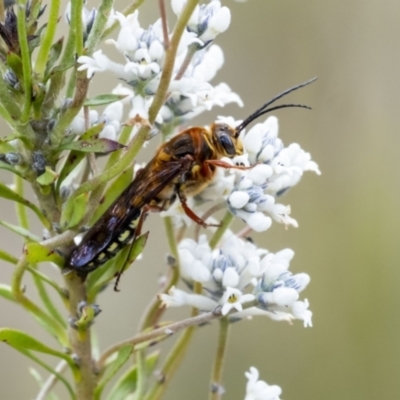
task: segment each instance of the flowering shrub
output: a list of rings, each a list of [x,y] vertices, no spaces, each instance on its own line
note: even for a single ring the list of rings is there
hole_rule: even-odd
[[[2,221],[2,225],[24,239],[24,252],[16,257],[1,249],[0,258],[15,266],[11,285],[0,285],[0,295],[23,306],[61,344],[59,349],[51,348],[28,334],[12,328],[0,328],[0,339],[50,371],[50,377],[41,387],[37,399],[46,399],[57,380],[64,384],[72,399],[98,399],[113,376],[123,368],[124,373],[108,392],[109,399],[157,399],[162,397],[197,326],[216,319],[220,321],[218,347],[210,383],[210,399],[220,399],[225,391],[222,382],[222,360],[226,352],[227,337],[232,321],[244,321],[251,316],[266,316],[276,321],[301,320],[305,327],[312,327],[312,316],[307,299],[299,299],[311,278],[305,273],[292,274],[288,269],[295,252],[287,248],[275,253],[259,247],[248,238],[251,231],[261,232],[269,229],[273,221],[297,228],[297,221],[290,216],[290,206],[277,202],[278,197],[297,184],[305,171],[320,173],[311,156],[296,143],[285,146],[278,136],[278,121],[273,115],[245,130],[249,120],[236,121],[231,117],[220,117],[216,123],[240,133],[236,143],[220,141],[226,148],[233,147],[232,157],[222,158],[205,185],[185,201],[178,191],[159,207],[169,240],[168,275],[160,291],[143,314],[140,333],[112,346],[95,358],[91,338],[92,323],[100,311],[96,296],[140,255],[146,263],[146,235],[139,235],[139,222],[133,220],[136,231],[132,245],[126,245],[126,236],[118,240],[125,245],[101,266],[92,264],[91,271],[83,273],[66,262],[72,249],[78,246],[86,230],[110,211],[110,206],[130,184],[146,178],[140,166],[133,166],[137,153],[150,140],[170,141],[201,112],[233,103],[243,106],[242,98],[225,83],[211,84],[224,63],[223,51],[214,40],[229,28],[231,11],[217,0],[201,4],[194,0],[171,0],[172,9],[176,16],[175,27],[168,28],[164,1],[159,2],[161,18],[148,28],[140,27],[139,0],[123,12],[112,10],[112,0],[103,0],[98,9],[87,10],[82,1],[72,1],[67,8],[64,21],[59,21],[60,3],[54,0],[50,4],[47,23],[39,24],[45,8],[40,0],[32,0],[7,9],[4,23],[0,23],[1,46],[0,114],[12,130],[0,140],[0,167],[13,175],[14,185],[0,184],[0,196],[17,203],[18,226]],[[245,399],[278,400],[282,389],[259,380],[258,370],[252,366],[246,376],[248,380]],[[116,84],[112,93],[88,97],[90,82],[100,82],[104,71],[113,72]],[[150,352],[149,347],[167,339],[178,331],[182,334],[155,374],[160,352]],[[186,319],[170,323],[161,321],[166,308],[189,306],[192,312]],[[197,162],[197,153],[190,156],[191,164],[174,184],[183,184],[210,160]],[[42,303],[37,304],[24,292],[24,273],[31,273]],[[31,232],[26,208],[30,208],[42,222],[45,240]],[[62,273],[65,288],[46,276],[46,264],[51,263]],[[56,27],[63,22],[70,25],[68,39],[55,41]],[[62,298],[68,313],[68,318],[51,303],[50,290]],[[120,54],[119,60],[112,59],[99,47],[102,42],[114,46]],[[60,362],[55,369],[35,354],[48,354],[59,358]],[[24,184],[29,184],[35,193],[37,205],[25,199]],[[236,216],[246,224],[240,232],[231,231],[230,225]],[[195,228],[193,237],[189,237],[187,228],[194,220],[207,228],[200,233],[200,225]],[[97,163],[99,154],[109,156],[103,168]],[[213,215],[224,208],[226,212],[221,223]],[[213,134],[207,126],[198,131],[206,138]],[[67,367],[72,372],[72,383],[62,375]],[[136,212],[143,218],[148,209],[141,205]],[[128,217],[122,212],[116,215],[117,224]],[[117,39],[105,39],[114,30],[118,30]],[[156,195],[142,203],[153,206]],[[82,254],[90,252],[83,241]],[[269,112],[265,105],[258,115]],[[133,353],[135,363],[127,363]],[[170,187],[161,181],[161,188]],[[104,237],[111,234],[104,228]]]

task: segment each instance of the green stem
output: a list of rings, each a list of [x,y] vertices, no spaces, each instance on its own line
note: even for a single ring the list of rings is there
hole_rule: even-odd
[[[180,337],[168,355],[164,365],[161,370],[161,375],[162,379],[158,380],[153,386],[145,398],[145,400],[159,400],[166,390],[168,382],[169,383],[173,375],[179,366],[184,357],[184,356],[193,336],[196,326],[189,326]],[[195,282],[193,291],[198,294],[200,294],[202,290],[202,286],[199,282]],[[193,307],[191,314],[191,318],[198,316],[198,310]]]
[[[71,2],[71,28],[75,33],[75,51],[77,58],[83,54],[83,27],[82,20],[83,0],[75,0]]]
[[[37,277],[42,281],[45,282],[53,288],[59,295],[65,303],[66,299],[65,293],[61,287],[54,281],[52,280],[47,276],[39,271],[35,268],[29,266],[27,269],[31,274]],[[63,325],[64,323],[65,322],[63,318]]]
[[[182,35],[196,6],[197,6],[200,0],[188,0],[176,24],[169,46],[166,50],[165,60],[163,70],[158,89],[151,106],[149,110],[149,119],[150,123],[154,122],[158,112],[162,105],[164,104],[168,89],[171,80],[177,51],[180,41]]]
[[[213,249],[217,246],[217,245],[230,225],[234,218],[234,215],[229,211],[227,211],[221,223],[221,225],[215,232],[211,238],[209,244],[212,250]]]
[[[211,378],[211,390],[209,400],[221,400],[223,392],[222,381],[222,377],[224,361],[225,360],[229,334],[229,321],[227,317],[220,318],[220,326],[217,350],[214,362],[212,375]]]
[[[93,399],[95,386],[96,386],[96,376],[94,370],[94,363],[91,350],[91,335],[90,328],[82,332],[70,326],[69,330],[69,334],[72,352],[79,360],[80,379],[75,381],[77,400],[86,400]],[[71,320],[79,320],[78,307],[79,303],[86,300],[86,290],[85,285],[81,278],[77,276],[74,272],[64,276],[69,298],[69,312]]]
[[[18,0],[17,9],[17,20],[18,38],[20,47],[22,63],[23,73],[24,90],[25,94],[25,100],[21,115],[20,120],[23,124],[27,123],[29,121],[32,97],[32,88],[31,79],[32,75],[31,66],[31,61],[28,42],[27,36],[26,25],[26,8],[25,1]]]
[[[59,324],[65,328],[66,326],[64,318],[62,317],[55,306],[46,289],[41,278],[37,275],[33,275],[33,279],[36,287],[38,291],[40,297],[44,305],[49,313]],[[17,215],[20,226],[25,229],[29,231],[29,222],[25,206],[20,203],[16,203]],[[16,175],[15,176],[15,181],[16,193],[22,197],[24,197],[24,182],[22,178]],[[32,267],[32,271],[37,268]]]
[[[33,279],[38,292],[40,298],[47,310],[50,315],[65,329],[67,326],[64,318],[62,317],[54,303],[53,299],[49,295],[43,282],[39,276],[33,274]]]
[[[61,1],[59,0],[52,0],[50,3],[50,7],[49,14],[47,20],[47,25],[44,37],[42,39],[41,44],[35,65],[35,72],[39,75],[39,79],[43,77],[45,69],[54,37],[58,21]]]
[[[170,251],[175,260],[174,266],[170,266],[170,274],[167,282],[162,289],[155,296],[147,308],[143,316],[139,325],[139,331],[142,331],[151,326],[155,325],[159,320],[162,315],[165,311],[165,308],[160,308],[161,301],[159,299],[159,294],[168,293],[171,287],[176,285],[178,283],[180,275],[179,258],[179,254],[176,241],[171,217],[164,217],[164,224],[169,246]]]
[[[60,143],[64,134],[64,131],[70,124],[82,107],[85,100],[89,84],[89,81],[86,76],[86,71],[82,71],[80,72],[76,72],[76,77],[75,94],[72,102],[68,109],[61,115],[51,134],[51,140],[54,147],[57,147]],[[70,33],[61,64],[66,66],[73,60],[74,50],[78,56],[83,54],[82,14],[83,1],[81,0],[76,0],[71,2],[71,18]],[[58,84],[57,90],[62,89]],[[64,76],[63,76],[58,79],[64,79]],[[48,107],[49,103],[45,105]]]
[[[114,1],[112,0],[102,0],[97,12],[96,18],[86,43],[86,54],[91,55],[94,50],[97,46],[100,41],[102,40],[105,29]]]
[[[192,327],[188,327],[175,344],[173,348],[167,358],[161,371],[161,379],[156,382],[150,390],[144,399],[147,400],[157,400],[161,398],[165,391],[167,386],[180,363],[183,358],[192,338],[194,332],[195,326],[190,326]]]
[[[198,48],[194,42],[193,44],[188,47],[188,50],[184,60],[179,70],[174,79],[176,80],[180,80],[183,76],[185,72],[193,58],[193,57],[198,50]]]
[[[165,217],[164,220],[164,225],[171,254],[175,259],[177,264],[179,265],[179,254],[177,244],[175,237],[174,227],[173,225],[173,221],[171,217]]]
[[[64,86],[65,80],[65,76],[67,67],[74,65],[74,61],[75,41],[76,33],[74,29],[69,29],[69,33],[68,37],[59,66],[60,71],[53,73],[51,77],[51,82],[44,101],[42,107],[42,114],[45,116],[49,115],[54,107],[54,104]]]
[[[16,202],[16,211],[19,224],[23,229],[29,230],[29,221],[27,213],[26,206],[18,202]],[[15,192],[24,199],[24,181],[20,176],[16,175],[14,177],[15,188]]]
[[[146,382],[146,354],[144,349],[136,352],[137,375],[136,388],[135,394],[134,396],[134,400],[142,400],[143,398],[144,391]]]

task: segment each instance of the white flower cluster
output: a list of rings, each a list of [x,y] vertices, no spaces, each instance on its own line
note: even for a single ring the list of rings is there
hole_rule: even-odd
[[[218,33],[224,32],[228,28],[230,21],[230,12],[228,8],[222,7],[219,0],[214,0],[206,5],[198,6],[189,23],[187,29],[182,36],[174,66],[173,77],[168,90],[168,97],[158,116],[156,123],[161,124],[171,123],[173,127],[205,110],[209,109],[216,105],[223,106],[232,102],[242,105],[240,98],[224,83],[214,86],[209,83],[223,64],[223,53],[220,47],[210,44]],[[81,65],[78,69],[87,71],[87,77],[91,78],[95,72],[111,71],[117,78],[126,82],[132,88],[130,116],[148,117],[147,113],[160,82],[165,56],[164,40],[162,26],[160,19],[147,29],[141,28],[138,18],[139,14],[137,10],[132,14],[125,16],[117,11],[111,16],[110,21],[117,20],[121,27],[117,40],[110,39],[105,42],[111,44],[125,57],[125,63],[119,63],[112,60],[100,50],[96,51],[92,57],[86,56],[79,57],[78,61]],[[182,0],[173,0],[171,5],[178,16],[186,3]],[[182,74],[179,73],[184,65]]]
[[[117,140],[119,134],[120,134],[122,123],[124,103],[126,103],[129,99],[124,99],[110,104],[103,110],[102,114],[100,114],[94,109],[90,109],[87,122],[86,122],[83,109],[77,115],[69,126],[70,132],[75,135],[81,135],[89,128],[100,123],[104,123],[104,127],[97,137],[113,140]],[[112,94],[127,94],[120,85],[113,90]],[[87,128],[86,123],[90,125]]]
[[[281,388],[276,385],[268,385],[265,381],[259,380],[259,371],[254,367],[250,367],[249,372],[245,372],[245,376],[247,377],[248,381],[246,387],[246,394],[244,400],[280,400],[280,396],[282,392]]]
[[[198,243],[191,239],[185,239],[178,246],[182,278],[191,289],[194,282],[202,282],[203,294],[193,294],[174,288],[167,294],[161,295],[162,301],[168,306],[178,306],[189,305],[209,312],[218,306],[222,306],[222,314],[225,315],[232,310],[238,311],[233,314],[233,318],[242,318],[253,315],[266,315],[275,320],[287,320],[298,319],[303,320],[305,326],[312,326],[311,320],[312,314],[308,309],[308,302],[299,300],[299,293],[306,287],[310,280],[309,276],[304,273],[294,275],[288,270],[290,261],[294,254],[292,250],[286,249],[274,254],[259,248],[249,241],[241,239],[229,232],[225,237],[220,248],[212,251],[209,246],[205,236],[201,236]],[[243,309],[243,305],[250,302],[254,302],[251,307]],[[244,293],[248,288],[253,288],[252,293]]]
[[[252,127],[243,137],[244,155],[234,159],[233,163],[249,166],[255,164],[253,168],[238,174],[239,177],[228,198],[228,204],[230,211],[247,223],[250,228],[258,232],[267,230],[271,225],[272,219],[283,224],[297,227],[297,221],[290,217],[290,207],[275,202],[275,198],[297,184],[305,171],[313,171],[320,174],[317,164],[311,160],[311,156],[295,143],[285,147],[278,137],[278,121],[276,117],[271,116],[263,123],[259,123]]]

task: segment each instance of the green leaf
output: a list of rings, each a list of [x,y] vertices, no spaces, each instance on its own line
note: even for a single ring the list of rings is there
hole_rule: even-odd
[[[62,183],[65,179],[78,165],[85,156],[85,152],[75,151],[71,151],[69,154],[67,159],[59,175],[59,178],[57,182],[57,189],[59,189]],[[93,138],[97,138],[97,137],[104,127],[105,126],[104,122],[93,126],[84,133],[80,138],[81,140],[85,140]],[[67,137],[67,140],[62,143],[62,146],[68,145],[73,142],[71,142],[71,137]],[[61,151],[59,148],[57,152]]]
[[[125,147],[119,143],[115,141],[108,139],[98,138],[100,139],[95,139],[79,140],[69,143],[63,145],[58,148],[58,150],[73,150],[81,152],[94,153],[107,154]]]
[[[42,273],[36,268],[32,266],[28,266],[27,270],[33,275],[44,282],[45,282],[53,288],[60,296],[62,300],[66,303],[67,301],[67,295],[64,289],[61,288],[56,282],[51,279],[46,275]]]
[[[31,359],[35,361],[40,365],[51,373],[57,376],[59,380],[65,384],[69,392],[72,399],[76,399],[74,393],[71,387],[64,377],[57,373],[54,369],[32,354],[30,350],[46,354],[52,355],[65,360],[69,365],[75,377],[79,379],[78,370],[70,356],[52,349],[30,336],[24,332],[18,330],[7,328],[0,328],[0,341],[4,342]]]
[[[0,153],[5,153],[14,152],[16,151],[15,147],[14,147],[7,142],[2,139],[0,139]]]
[[[53,250],[50,250],[44,246],[39,243],[32,242],[26,244],[24,251],[26,255],[26,259],[28,263],[35,264],[42,262],[52,262],[63,268],[64,263],[64,258],[62,257]]]
[[[32,144],[28,138],[18,133],[13,133],[11,134],[6,136],[2,138],[1,139],[2,142],[9,142],[15,140],[20,140],[27,148],[31,150],[33,149]],[[16,151],[16,149],[14,147],[12,151]]]
[[[136,258],[140,255],[144,248],[148,237],[148,232],[135,239],[135,242],[126,246],[118,253],[116,257],[110,260],[90,274],[87,279],[87,289],[89,302],[93,302],[97,294],[104,289],[104,287],[112,281],[122,270],[126,271],[132,264]]]
[[[84,106],[93,107],[97,106],[106,105],[119,101],[127,97],[127,95],[106,94],[102,94],[102,95],[95,96],[94,98],[85,100],[84,105]]]
[[[127,345],[120,348],[118,352],[117,357],[107,368],[106,371],[95,390],[94,399],[99,399],[105,386],[123,366],[128,360],[133,350],[133,345]]]
[[[24,174],[13,166],[10,165],[2,161],[0,161],[0,169],[8,170],[9,171],[21,177],[21,178],[25,179],[25,178]]]
[[[23,79],[23,72],[22,61],[20,57],[15,53],[11,52],[8,52],[7,57],[7,64],[12,70],[19,79]]]
[[[61,53],[63,45],[63,41],[64,39],[63,37],[56,42],[52,44],[49,55],[48,60],[46,64],[45,73],[44,75],[48,75],[50,70],[58,59]]]
[[[44,78],[44,82],[47,82],[48,79],[53,76],[56,75],[60,74],[60,75],[69,69],[74,67],[76,62],[72,61],[71,62],[60,65],[58,65],[51,69],[48,74]]]
[[[91,224],[94,224],[104,213],[115,200],[126,188],[130,184],[132,180],[133,172],[133,168],[129,168],[122,172],[112,183],[108,188],[103,197],[101,202],[97,208],[91,220]]]
[[[0,220],[0,225],[1,225],[7,228],[17,234],[21,236],[28,241],[38,242],[41,241],[41,238],[35,235],[29,231],[17,225],[12,224],[5,221]]]
[[[37,206],[36,206],[29,201],[25,199],[12,190],[4,184],[0,182],[0,197],[2,197],[10,200],[24,205],[34,211],[35,213],[46,228],[50,228],[50,224],[49,222],[40,211]]]
[[[16,329],[8,328],[0,328],[0,341],[1,341],[17,349],[32,350],[38,352],[44,353],[50,355],[63,359],[69,364],[71,368],[76,369],[74,362],[70,356],[62,352],[53,349],[36,339],[24,332]]]
[[[17,264],[18,260],[17,258],[8,253],[3,250],[0,249],[0,259],[8,262],[13,264]]]
[[[134,365],[122,375],[113,387],[106,399],[113,400],[125,400],[130,394],[134,393],[136,389],[137,379],[137,367],[138,366]],[[147,376],[151,375],[155,368],[159,359],[159,352],[157,351],[146,356],[146,374]]]
[[[89,198],[89,193],[84,193],[72,199],[73,200],[66,203],[61,216],[60,225],[66,229],[69,229],[75,226],[80,222],[84,215],[86,211]]]
[[[48,166],[45,167],[45,172],[36,178],[36,180],[40,185],[45,186],[50,185],[55,182],[55,181],[58,177],[58,174]]]
[[[15,299],[12,293],[12,291],[11,286],[4,284],[0,284],[0,296],[10,301],[14,301],[15,303]]]

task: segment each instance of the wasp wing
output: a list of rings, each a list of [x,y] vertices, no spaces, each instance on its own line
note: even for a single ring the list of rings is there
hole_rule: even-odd
[[[123,242],[131,237],[134,233],[135,226],[131,225],[133,222],[137,222],[140,218],[143,206],[147,204],[153,199],[170,183],[175,179],[185,173],[189,168],[189,161],[185,159],[169,161],[164,162],[161,169],[157,164],[155,157],[146,167],[138,172],[132,182],[99,219],[87,233],[82,241],[72,252],[67,262],[68,266],[74,269],[84,272],[89,272],[98,267],[95,264],[91,265],[102,252],[111,244],[117,241],[119,236],[129,230],[125,239],[118,239],[118,242]],[[102,258],[102,263],[111,257],[115,254],[110,254]]]

